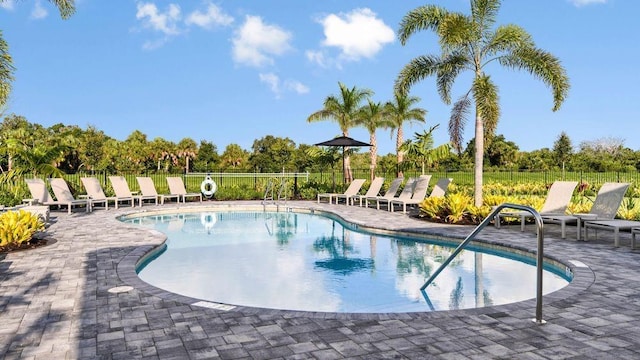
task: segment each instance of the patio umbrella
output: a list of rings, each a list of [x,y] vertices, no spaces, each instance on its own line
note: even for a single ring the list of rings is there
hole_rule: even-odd
[[[346,178],[346,169],[344,160],[345,158],[345,147],[368,147],[372,146],[371,144],[356,140],[352,138],[344,136],[340,136],[330,140],[315,144],[317,146],[325,146],[342,147],[343,172],[343,183]]]

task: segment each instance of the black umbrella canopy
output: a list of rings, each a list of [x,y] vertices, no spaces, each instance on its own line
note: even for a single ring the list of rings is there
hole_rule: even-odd
[[[338,146],[345,147],[349,146],[354,147],[368,147],[372,146],[371,144],[356,140],[352,138],[344,136],[340,136],[327,141],[315,144],[317,146]]]

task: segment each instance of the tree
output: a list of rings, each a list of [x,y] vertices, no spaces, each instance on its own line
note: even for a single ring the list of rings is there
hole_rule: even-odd
[[[275,137],[271,135],[268,135],[260,139],[254,141],[252,148],[253,152],[249,158],[249,162],[253,168],[261,172],[281,172],[285,168],[293,168],[292,157],[295,150],[296,143],[288,138]]]
[[[160,137],[155,137],[149,144],[149,152],[151,160],[154,162],[157,171],[165,170],[163,171],[167,172],[169,171],[171,166],[178,164],[178,159],[176,145],[175,143],[168,141]]]
[[[438,124],[420,133],[415,132],[414,140],[409,139],[402,144],[401,150],[406,153],[408,159],[401,164],[401,167],[405,162],[413,165],[417,163],[421,166],[421,173],[425,175],[425,167],[432,167],[436,162],[449,157],[451,150],[451,145],[448,143],[440,145],[434,148],[433,135],[433,131],[439,127],[439,124]]]
[[[394,91],[394,100],[389,102],[385,106],[385,110],[388,114],[392,131],[396,129],[396,149],[397,163],[400,164],[403,162],[403,151],[400,149],[404,141],[403,130],[404,123],[414,121],[424,123],[427,111],[422,108],[414,108],[413,106],[421,101],[419,97],[409,96],[407,92]],[[397,175],[402,177],[402,173],[400,170]]]
[[[245,150],[241,148],[238,144],[228,144],[221,156],[222,165],[223,169],[231,168],[236,169],[241,168],[239,169],[245,168],[248,163],[249,153]]]
[[[567,134],[563,130],[558,138],[554,143],[553,149],[554,157],[557,162],[561,167],[564,175],[565,168],[565,164],[570,158],[573,153],[573,147],[570,139]]]
[[[205,140],[201,140],[198,150],[198,154],[194,160],[194,171],[207,172],[219,165],[220,160],[220,156],[218,154],[216,145],[211,142]]]
[[[339,126],[343,136],[348,136],[349,130],[353,126],[359,112],[362,101],[373,95],[373,91],[366,89],[359,89],[355,86],[350,89],[346,87],[343,83],[339,82],[340,96],[330,95],[325,99],[323,109],[315,112],[308,117],[307,121],[312,122],[321,121],[329,119],[337,122]],[[344,160],[343,166],[344,182],[351,182],[353,178],[351,173],[350,160],[348,154]]]
[[[4,107],[11,92],[11,83],[13,80],[13,73],[15,70],[12,59],[9,53],[8,45],[3,38],[1,29],[0,32],[0,110]],[[69,18],[75,11],[75,7],[74,0],[49,0],[58,7],[60,14],[63,19]]]
[[[183,138],[176,146],[177,151],[176,156],[177,154],[178,159],[185,159],[184,166],[185,173],[189,173],[190,169],[190,159],[197,157],[198,148],[197,143],[193,139],[189,138]]]
[[[493,28],[501,2],[500,0],[470,0],[471,15],[448,11],[444,8],[434,5],[421,6],[411,11],[402,18],[398,35],[401,44],[405,45],[410,36],[421,30],[432,30],[438,35],[442,55],[423,55],[413,59],[401,70],[395,85],[397,91],[407,93],[412,85],[430,76],[435,76],[438,91],[443,102],[450,105],[452,87],[458,75],[467,70],[473,73],[472,83],[468,91],[454,103],[449,123],[449,133],[454,147],[460,152],[464,126],[472,105],[475,109],[474,199],[476,206],[482,206],[482,186],[484,146],[485,138],[493,134],[496,128],[500,113],[498,88],[489,75],[485,73],[485,69],[496,62],[506,68],[526,71],[542,81],[552,89],[554,106],[552,110],[557,111],[566,98],[570,85],[565,71],[556,57],[541,49],[537,48],[530,35],[522,28],[516,25],[506,25]]]
[[[519,148],[515,142],[506,140],[504,135],[500,134],[493,137],[486,148],[485,158],[488,162],[490,166],[499,167],[499,168],[512,167],[517,163],[517,159]]]
[[[372,145],[370,148],[370,179],[373,180],[375,176],[377,157],[377,146],[376,131],[377,129],[392,126],[387,116],[387,114],[383,106],[380,102],[375,103],[371,99],[367,99],[368,103],[361,108],[358,116],[355,122],[355,126],[362,126],[366,128],[370,135],[370,144]]]

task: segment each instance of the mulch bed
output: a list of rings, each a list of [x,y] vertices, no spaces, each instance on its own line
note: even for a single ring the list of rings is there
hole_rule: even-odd
[[[37,248],[47,245],[50,241],[47,239],[38,239],[34,238],[28,242],[17,245],[14,244],[5,246],[0,246],[0,254],[26,250]]]

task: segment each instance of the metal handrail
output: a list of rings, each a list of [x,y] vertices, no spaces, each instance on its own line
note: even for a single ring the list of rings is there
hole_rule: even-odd
[[[537,277],[536,300],[536,317],[534,321],[539,324],[544,324],[545,322],[542,318],[542,298],[543,276],[544,228],[542,218],[538,212],[531,207],[517,204],[503,203],[495,208],[465,239],[444,262],[427,280],[419,290],[424,291],[433,281],[449,264],[468,244],[483,229],[497,216],[499,212],[506,208],[514,209],[529,212],[535,219],[537,227]]]

